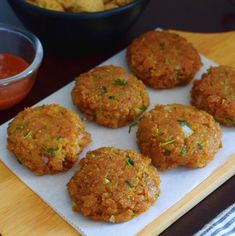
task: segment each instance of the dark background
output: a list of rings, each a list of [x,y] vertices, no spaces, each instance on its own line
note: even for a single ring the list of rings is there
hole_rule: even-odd
[[[144,12],[134,26],[130,30],[120,41],[111,43],[111,47],[99,53],[96,52],[85,55],[72,55],[74,56],[63,55],[46,50],[43,62],[40,69],[36,83],[29,95],[18,105],[5,111],[0,111],[0,124],[4,122],[15,115],[26,106],[31,106],[43,98],[49,95],[69,82],[76,76],[82,72],[86,71],[103,61],[128,45],[132,39],[144,31],[158,27],[166,29],[174,29],[195,32],[217,32],[230,31],[235,29],[235,0],[151,0]],[[160,235],[167,236],[177,235],[182,236],[191,235],[197,231],[221,211],[234,202],[235,199],[233,185],[235,178],[233,177],[218,189],[181,218],[175,223]],[[8,5],[6,0],[0,0],[0,23],[7,23],[18,26],[23,27]]]

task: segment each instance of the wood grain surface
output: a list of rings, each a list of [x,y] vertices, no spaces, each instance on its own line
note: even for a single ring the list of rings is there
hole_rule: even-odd
[[[0,161],[0,203],[0,233],[4,236],[35,236],[39,235],[48,236],[52,235],[61,236],[68,236],[79,235],[76,231],[58,215],[34,193],[26,186]],[[235,66],[235,37],[235,32],[231,32],[216,34],[202,34],[183,32],[177,32],[192,42],[199,52],[216,62],[220,64]],[[196,193],[198,194],[196,199],[186,196],[186,206],[179,212],[179,207],[182,203],[181,201],[170,213],[175,215],[167,221],[163,220],[161,226],[156,232],[156,228],[159,222],[157,221],[151,224],[140,233],[140,235],[148,235],[151,233],[155,235],[163,230],[202,199],[221,184],[234,174],[234,157],[231,157],[227,163],[223,166],[210,178],[197,187]],[[223,173],[222,178],[217,181],[214,180],[218,175]]]

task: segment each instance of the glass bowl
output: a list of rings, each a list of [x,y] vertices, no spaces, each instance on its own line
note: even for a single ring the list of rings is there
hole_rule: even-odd
[[[14,105],[21,101],[29,92],[34,84],[38,69],[41,63],[43,56],[43,49],[41,44],[37,37],[30,33],[24,30],[19,29],[5,24],[0,24],[0,53],[12,54],[19,57],[25,60],[29,65],[25,70],[20,73],[13,76],[2,79],[0,79],[0,110],[5,109]]]

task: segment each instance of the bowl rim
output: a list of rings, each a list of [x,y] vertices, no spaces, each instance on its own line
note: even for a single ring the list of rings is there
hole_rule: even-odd
[[[20,34],[28,40],[34,46],[35,50],[35,54],[34,58],[32,62],[26,69],[19,73],[13,76],[8,77],[3,79],[0,79],[0,85],[6,85],[10,83],[18,81],[22,79],[23,79],[31,74],[40,66],[43,56],[43,49],[42,45],[40,41],[35,35],[30,32],[8,24],[2,23],[0,23],[0,31],[4,31],[15,34]],[[5,52],[0,52],[0,53],[4,53]]]
[[[17,1],[27,5],[29,7],[33,9],[36,9],[42,13],[51,14],[53,13],[56,16],[65,16],[72,17],[91,18],[95,17],[94,18],[106,16],[114,15],[129,9],[133,7],[139,3],[140,2],[146,2],[146,3],[150,0],[134,0],[131,2],[127,4],[121,6],[117,8],[106,10],[95,12],[65,12],[52,10],[39,7],[30,3],[25,0],[17,0]],[[11,0],[7,0],[9,1]]]

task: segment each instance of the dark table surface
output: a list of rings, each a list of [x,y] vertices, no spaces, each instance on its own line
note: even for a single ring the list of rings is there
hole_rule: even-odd
[[[0,111],[0,125],[14,116],[25,107],[30,106],[72,81],[75,76],[90,69],[116,53],[128,45],[132,39],[141,33],[154,28],[158,27],[195,32],[219,32],[235,30],[235,0],[179,0],[175,1],[171,0],[150,0],[150,2],[141,16],[136,23],[130,30],[118,43],[114,43],[110,48],[98,53],[91,53],[88,55],[60,55],[46,50],[42,65],[39,71],[38,78],[30,94],[19,104],[14,107],[4,111]],[[207,223],[221,211],[234,202],[235,198],[233,189],[235,177],[233,177],[206,198],[161,234],[165,236],[180,235],[191,235],[200,229],[203,225]],[[23,26],[9,7],[6,0],[0,0],[0,23],[8,23],[19,27]]]

